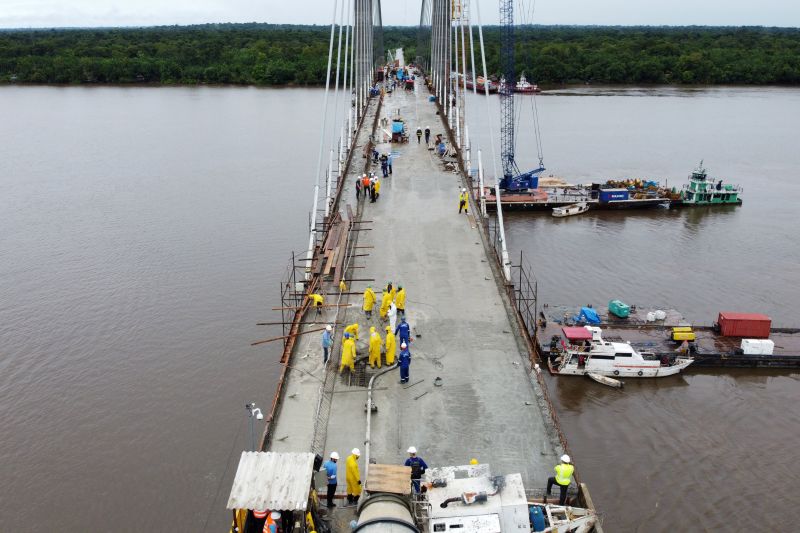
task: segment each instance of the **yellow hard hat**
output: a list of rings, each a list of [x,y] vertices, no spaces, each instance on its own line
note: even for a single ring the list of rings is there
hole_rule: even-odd
[[[472,458],[470,461],[470,465],[477,465],[479,464],[477,459],[476,458]]]

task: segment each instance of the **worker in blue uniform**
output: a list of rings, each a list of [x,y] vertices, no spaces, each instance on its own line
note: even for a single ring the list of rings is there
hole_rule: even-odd
[[[416,455],[417,451],[415,447],[412,446],[408,448],[409,457],[404,464],[406,466],[411,467],[411,476],[412,486],[415,493],[419,493],[420,489],[420,479],[424,474],[428,467],[424,460]]]
[[[410,331],[411,327],[406,321],[405,317],[401,317],[401,322],[396,328],[394,333],[399,336],[401,344],[404,342],[410,345]]]
[[[338,483],[337,472],[337,464],[339,457],[338,453],[334,451],[330,455],[330,461],[325,462],[323,466],[326,472],[327,482],[327,505],[329,509],[335,507],[333,500]]]
[[[400,384],[409,382],[409,370],[411,358],[411,355],[406,342],[401,342],[401,350],[399,355],[400,377],[401,375]]]

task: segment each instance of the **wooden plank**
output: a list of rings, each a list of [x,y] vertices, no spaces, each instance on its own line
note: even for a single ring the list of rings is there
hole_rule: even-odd
[[[385,492],[397,494],[409,494],[411,489],[411,485],[410,481],[411,471],[410,467],[396,465],[374,464],[369,466],[369,475],[365,489],[371,492]]]
[[[346,206],[348,218],[349,221],[353,221],[355,218],[351,204],[348,203]]]
[[[341,249],[337,247],[333,251],[330,259],[326,267],[324,274],[327,276],[331,273],[332,268],[334,268],[338,261],[338,257]]]

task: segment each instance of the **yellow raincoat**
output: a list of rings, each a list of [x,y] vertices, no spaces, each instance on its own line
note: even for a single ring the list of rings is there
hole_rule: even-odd
[[[380,315],[382,319],[386,319],[389,307],[393,299],[393,294],[389,292],[384,292],[382,298],[380,310]]]
[[[386,332],[387,330],[385,343],[386,351],[386,361],[387,365],[393,365],[394,363],[396,351],[396,339],[394,334],[392,331],[390,326],[386,326]]]
[[[354,455],[350,454],[346,460],[346,473],[347,493],[348,495],[359,496],[362,489],[360,483],[360,473],[358,463],[358,458]]]
[[[372,312],[376,299],[376,295],[372,288],[368,287],[365,291],[363,297],[363,310]]]
[[[345,367],[349,368],[351,372],[354,372],[354,365],[356,354],[354,338],[350,337],[351,338],[344,339],[342,343],[342,352],[339,373],[342,373]]]
[[[354,324],[349,325],[345,328],[344,333],[348,333],[356,339],[354,340],[358,340],[358,331],[359,327],[358,323],[354,323]]]
[[[405,308],[406,293],[404,288],[401,288],[397,293],[395,299],[395,303],[398,310],[404,310]]]
[[[380,193],[381,184],[380,180],[376,180],[374,186],[376,195]]]
[[[381,354],[382,340],[379,334],[376,332],[375,327],[370,327],[369,354],[369,364],[372,369],[376,363],[378,368],[381,368]]]

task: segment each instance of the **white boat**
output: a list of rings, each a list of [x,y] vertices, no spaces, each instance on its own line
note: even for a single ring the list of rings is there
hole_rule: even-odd
[[[564,217],[581,214],[589,210],[589,205],[585,202],[578,202],[580,203],[573,204],[566,206],[553,208],[552,216],[557,217]]]
[[[594,373],[588,371],[587,376],[593,380],[601,384],[614,388],[621,388],[625,385],[622,381],[603,375]]]
[[[516,85],[514,93],[540,93],[541,91],[538,85],[534,83],[532,84],[528,81],[523,73]]]
[[[659,358],[648,352],[639,352],[626,342],[609,342],[603,339],[601,328],[594,326],[585,326],[581,327],[562,327],[564,338],[556,351],[551,350],[549,364],[553,372],[562,375],[585,375],[590,373],[615,377],[664,377],[679,373],[693,362],[692,358],[679,356],[674,358],[665,356]]]

